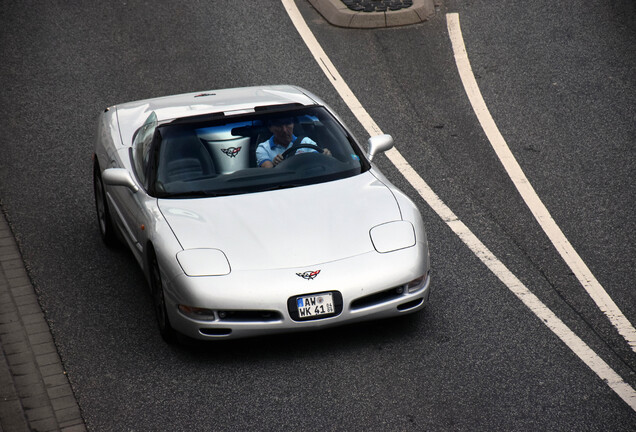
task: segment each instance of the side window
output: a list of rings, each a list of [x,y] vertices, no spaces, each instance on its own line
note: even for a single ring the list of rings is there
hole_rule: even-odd
[[[133,160],[135,167],[136,174],[143,185],[146,186],[146,175],[149,161],[150,147],[155,130],[157,126],[157,117],[154,111],[153,111],[138,131],[133,142]]]

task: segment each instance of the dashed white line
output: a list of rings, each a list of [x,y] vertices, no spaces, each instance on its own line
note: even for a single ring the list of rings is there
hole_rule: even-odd
[[[575,250],[554,220],[548,210],[540,199],[513,155],[493,119],[483,98],[471,68],[460,27],[459,17],[458,13],[449,13],[447,17],[447,25],[459,74],[474,111],[492,146],[512,181],[528,207],[542,228],[561,256],[598,307],[606,316],[628,343],[632,350],[636,352],[636,330],[607,293]]]
[[[555,334],[591,369],[619,396],[636,412],[636,391],[629,385],[606,363],[574,333],[517,278],[470,230],[433,191],[395,147],[385,154],[428,204],[447,224],[452,230],[487,267]],[[291,20],[320,67],[357,119],[371,136],[382,134],[381,130],[357,99],[323,50],[304,20],[293,0],[281,0]]]

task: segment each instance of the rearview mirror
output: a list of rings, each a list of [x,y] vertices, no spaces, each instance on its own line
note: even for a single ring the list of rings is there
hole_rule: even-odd
[[[105,184],[113,186],[123,186],[127,187],[133,191],[133,192],[137,192],[139,188],[132,178],[128,171],[126,169],[118,168],[110,168],[105,170],[102,174],[102,178]]]
[[[367,143],[368,145],[368,152],[367,156],[370,162],[375,155],[379,153],[384,152],[392,148],[394,142],[392,136],[387,134],[374,136],[369,138]]]

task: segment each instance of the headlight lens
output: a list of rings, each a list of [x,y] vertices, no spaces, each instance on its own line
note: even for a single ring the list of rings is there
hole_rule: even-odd
[[[177,259],[185,274],[190,277],[203,276],[220,276],[229,274],[231,270],[228,259],[222,251],[217,249],[190,249],[181,251],[176,255]]]
[[[411,247],[416,244],[416,239],[414,227],[409,221],[393,221],[373,227],[370,231],[370,235],[374,248],[380,253],[387,253]]]

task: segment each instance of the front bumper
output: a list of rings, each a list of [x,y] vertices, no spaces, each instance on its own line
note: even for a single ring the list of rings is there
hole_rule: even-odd
[[[221,339],[235,339],[262,335],[324,328],[357,322],[393,317],[418,311],[427,305],[430,293],[430,276],[428,266],[428,253],[425,244],[389,254],[370,253],[340,261],[307,268],[272,270],[267,272],[238,272],[222,277],[195,277],[179,276],[166,285],[166,305],[170,322],[174,329],[189,337],[202,340]],[[325,292],[338,293],[342,300],[342,308],[336,316],[307,320],[294,320],[291,308],[294,303],[289,301],[297,296]],[[195,319],[179,310],[179,306],[184,304],[211,310],[213,314],[205,319]],[[320,276],[310,281],[299,277],[305,271],[321,269]],[[425,274],[420,284],[409,287],[407,283]]]

